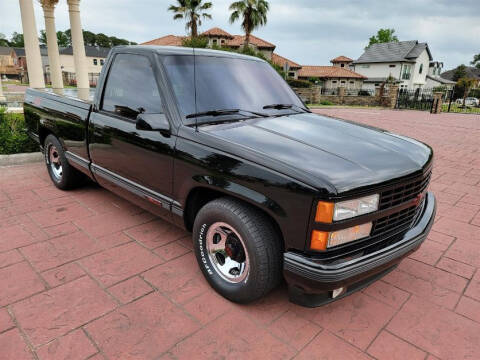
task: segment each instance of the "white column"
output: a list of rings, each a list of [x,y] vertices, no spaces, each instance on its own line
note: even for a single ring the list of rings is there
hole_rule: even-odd
[[[0,73],[0,102],[2,102],[6,101],[6,99],[4,95],[3,94],[2,80],[2,76]]]
[[[77,89],[89,89],[88,70],[85,52],[81,22],[79,4],[80,0],[67,0],[69,11],[70,22],[73,51],[77,84]],[[86,91],[82,91],[83,94]]]
[[[59,53],[54,14],[55,4],[53,1],[44,1],[42,4],[44,14],[47,43],[49,63],[50,75],[52,83],[52,87],[54,90],[63,89],[63,84],[62,73],[61,69]]]
[[[45,86],[42,64],[37,31],[32,0],[19,0],[24,38],[26,58],[30,87],[35,88],[44,88]]]

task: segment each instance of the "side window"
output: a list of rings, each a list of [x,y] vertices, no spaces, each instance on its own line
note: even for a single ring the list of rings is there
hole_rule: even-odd
[[[99,64],[98,63],[97,59],[93,59],[93,64],[95,65]]]
[[[101,109],[110,112],[133,119],[140,113],[152,114],[155,113],[163,113],[162,105],[155,76],[150,62],[148,58],[142,55],[126,54],[117,54],[114,59],[113,64],[109,72],[104,92],[102,105]]]

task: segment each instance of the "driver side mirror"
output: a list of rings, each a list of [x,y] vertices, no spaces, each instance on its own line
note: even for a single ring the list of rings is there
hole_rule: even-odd
[[[142,113],[137,116],[136,121],[136,129],[146,131],[158,131],[164,135],[170,135],[170,125],[167,119],[165,114],[146,114]]]

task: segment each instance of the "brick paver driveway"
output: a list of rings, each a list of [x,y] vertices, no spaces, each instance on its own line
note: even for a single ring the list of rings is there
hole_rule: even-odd
[[[402,263],[398,269],[365,290],[322,308],[308,309],[289,304],[284,285],[263,300],[247,306],[231,304],[216,295],[203,279],[194,259],[188,234],[160,220],[102,189],[92,186],[71,192],[62,192],[52,187],[43,164],[0,168],[0,359],[171,359],[217,359],[230,358],[285,359],[295,357],[302,359],[437,359],[480,359],[480,117],[407,111],[324,109],[319,112],[381,127],[428,142],[437,151],[432,188],[439,201],[438,217],[431,234],[420,250]]]

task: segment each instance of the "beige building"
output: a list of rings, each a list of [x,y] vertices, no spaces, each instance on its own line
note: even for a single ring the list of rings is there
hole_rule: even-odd
[[[105,48],[89,46],[85,46],[86,62],[90,86],[95,86],[103,66],[110,50],[109,48]],[[72,47],[68,47],[59,49],[60,58],[60,62],[64,83],[71,85],[76,84],[75,65]],[[49,70],[48,64],[45,70],[48,75]]]
[[[13,77],[17,77],[20,72],[20,67],[18,62],[18,58],[13,48],[7,47],[0,47],[0,76]]]

